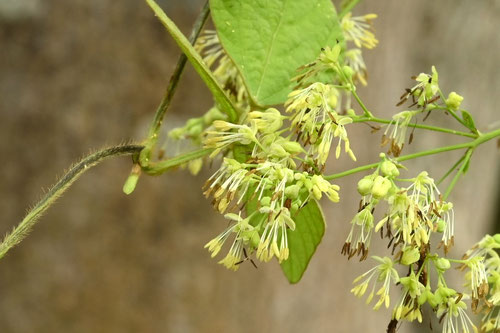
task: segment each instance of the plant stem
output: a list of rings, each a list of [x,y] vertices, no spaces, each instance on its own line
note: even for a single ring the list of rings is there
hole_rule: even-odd
[[[470,133],[455,130],[444,128],[433,126],[417,124],[413,123],[408,124],[408,128],[415,128],[428,130],[461,136],[473,138],[477,138],[478,135]],[[368,117],[364,116],[357,118],[353,118],[353,122],[357,123],[358,122],[373,122],[385,124],[391,124],[392,120],[375,117]]]
[[[144,147],[141,145],[122,145],[104,149],[89,155],[73,166],[69,170],[41,199],[41,200],[32,207],[24,218],[12,232],[6,235],[3,241],[0,245],[0,258],[4,257],[7,252],[13,247],[21,242],[29,233],[40,217],[83,173],[103,160],[109,157],[116,156],[138,154]]]
[[[470,151],[474,150],[476,147],[485,142],[500,136],[500,129],[498,129],[487,133],[482,134],[474,140],[470,142],[447,146],[415,153],[402,156],[395,159],[396,161],[401,162],[421,157],[440,153],[450,151],[462,149],[470,149]],[[338,173],[330,175],[323,177],[328,180],[332,180],[377,167],[380,163],[373,163],[351,169]]]
[[[369,111],[360,98],[355,90],[354,89],[350,91],[362,109],[364,113],[364,116],[368,118],[374,118],[374,117],[370,111]],[[354,88],[354,85],[353,86]]]
[[[446,200],[450,194],[457,182],[461,175],[463,174],[466,167],[469,163],[474,149],[470,148],[466,153],[462,164],[460,168],[457,172],[447,188],[443,196],[443,200]]]
[[[441,184],[455,169],[464,159],[465,157],[465,155],[464,155],[450,168],[436,184],[437,185]]]
[[[170,105],[172,99],[176,91],[177,86],[187,61],[187,56],[182,52],[179,57],[175,68],[170,80],[164,96],[157,110],[149,130],[147,139],[145,143],[145,147],[140,154],[140,161],[142,166],[147,166],[150,160],[152,151],[157,142],[163,119]],[[202,10],[198,16],[193,26],[189,39],[190,43],[194,45],[195,42],[201,31],[203,26],[207,19],[210,11],[208,1],[206,1]]]
[[[150,163],[147,167],[143,167],[143,171],[150,175],[159,175],[189,161],[203,157],[211,153],[213,149],[204,148],[180,155],[170,159],[154,163]]]
[[[226,94],[215,76],[191,44],[175,24],[158,5],[154,0],[145,0],[179,47],[187,57],[187,58],[211,92],[221,111],[227,114],[229,121],[234,122],[238,121],[239,112],[236,107]]]
[[[341,19],[357,5],[360,1],[361,0],[350,0],[341,11],[339,15],[339,19]]]

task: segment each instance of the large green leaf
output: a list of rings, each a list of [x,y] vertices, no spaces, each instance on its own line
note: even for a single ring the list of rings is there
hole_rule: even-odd
[[[260,105],[271,105],[283,103],[295,84],[289,80],[297,74],[296,69],[301,66],[314,60],[319,54],[322,47],[333,46],[337,41],[344,41],[337,15],[331,0],[210,0],[211,12],[221,43],[228,54],[232,58],[243,77],[247,87],[254,102]]]
[[[325,223],[323,214],[318,202],[312,199],[306,206],[302,208],[294,219],[297,228],[293,231],[289,230],[287,232],[290,254],[288,259],[281,263],[282,270],[290,283],[296,283],[300,281],[317,247],[321,241],[325,231]]]

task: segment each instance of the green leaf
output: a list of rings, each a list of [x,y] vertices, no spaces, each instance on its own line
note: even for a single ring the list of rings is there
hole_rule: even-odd
[[[300,281],[317,247],[321,241],[325,231],[325,223],[323,214],[318,202],[314,200],[310,200],[308,204],[302,208],[294,219],[296,226],[296,230],[287,230],[288,241],[290,254],[288,259],[281,263],[282,270],[290,283],[296,283]]]
[[[315,60],[324,46],[332,46],[338,41],[343,41],[343,36],[335,9],[331,0],[310,0],[306,1],[290,0],[210,0],[210,4],[213,20],[222,45],[241,73],[251,97],[256,104],[264,106],[284,103],[295,84],[289,80],[297,74],[296,69],[301,66]]]
[[[468,129],[470,129],[472,132],[477,134],[477,129],[475,125],[474,121],[470,113],[464,110],[461,110],[463,120]]]
[[[213,95],[221,110],[227,114],[229,118],[229,120],[233,122],[237,120],[238,116],[236,109],[219,84],[212,73],[205,64],[200,56],[193,47],[189,41],[182,33],[174,23],[157,4],[154,0],[145,0],[176,42],[207,86]]]
[[[299,282],[303,275],[325,232],[325,222],[323,214],[318,202],[315,200],[310,200],[308,204],[301,209],[296,216],[293,216],[296,226],[295,230],[287,230],[287,234],[289,249],[289,258],[281,263],[282,270],[289,282],[293,284]],[[257,209],[258,203],[257,197],[253,196],[255,192],[255,187],[247,192],[247,199],[246,207],[247,215],[251,214]],[[257,226],[262,219],[263,214],[255,214],[250,221],[250,225]]]

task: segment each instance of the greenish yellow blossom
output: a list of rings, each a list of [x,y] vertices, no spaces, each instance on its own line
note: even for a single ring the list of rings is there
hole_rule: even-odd
[[[447,107],[455,111],[459,109],[462,102],[464,98],[460,95],[455,92],[451,92],[445,102],[446,102]]]

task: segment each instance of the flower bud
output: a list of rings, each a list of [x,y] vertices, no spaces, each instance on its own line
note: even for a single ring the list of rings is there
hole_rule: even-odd
[[[377,199],[379,199],[385,197],[392,186],[392,184],[390,180],[381,176],[377,176],[374,181],[373,186],[371,192],[373,196]]]
[[[438,223],[437,224],[437,232],[441,233],[445,231],[446,227],[446,223],[443,219],[439,219]]]
[[[285,150],[291,154],[296,154],[304,152],[304,150],[300,144],[300,143],[293,141],[286,141],[281,144]]]
[[[354,73],[354,71],[351,67],[347,66],[343,66],[342,69],[343,72],[345,76],[349,79],[351,79]]]
[[[453,110],[458,110],[464,98],[460,95],[455,92],[451,92],[446,100],[446,105]]]
[[[400,173],[396,165],[390,161],[384,161],[383,163],[382,161],[381,167],[380,169],[383,175],[387,177],[394,177],[392,178],[398,177]]]
[[[359,181],[357,187],[359,193],[363,196],[370,194],[374,183],[371,176],[366,176]]]
[[[203,130],[203,126],[201,123],[197,123],[192,126],[190,126],[187,132],[190,137],[197,137],[201,134]]]
[[[447,270],[451,267],[451,265],[448,259],[444,258],[440,258],[435,261],[435,265],[436,269],[442,272],[446,271]]]
[[[496,243],[500,244],[500,234],[495,234],[493,237]]]
[[[282,127],[283,123],[283,118],[279,110],[275,108],[270,108],[263,112],[259,111],[253,111],[248,114],[249,119],[253,120],[257,126],[259,130],[265,133],[273,133],[277,131]]]
[[[420,253],[418,248],[412,247],[407,247],[407,248],[403,250],[403,254],[401,260],[401,264],[409,266],[410,265],[416,262],[420,259]]]
[[[291,185],[286,187],[285,189],[285,193],[286,197],[293,199],[295,199],[298,197],[301,186],[300,186],[296,184],[295,185]]]
[[[201,158],[197,158],[199,159],[196,159],[189,161],[187,165],[189,170],[192,175],[197,175],[201,169],[203,165],[203,159]]]
[[[265,197],[263,197],[260,201],[261,206],[269,206],[271,201],[271,198],[267,196]]]
[[[270,155],[272,155],[279,158],[284,158],[289,156],[289,154],[281,145],[277,143],[273,143],[271,146],[269,151]]]

